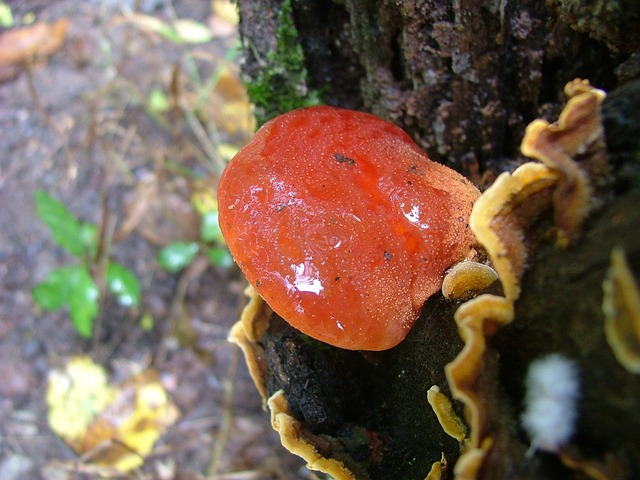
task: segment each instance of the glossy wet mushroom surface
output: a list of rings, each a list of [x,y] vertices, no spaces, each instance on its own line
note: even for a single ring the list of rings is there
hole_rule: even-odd
[[[338,347],[353,350],[384,350],[399,344],[417,318],[424,302],[441,288],[443,272],[452,265],[472,255],[475,241],[468,224],[469,215],[479,192],[469,181],[449,168],[431,161],[400,128],[373,115],[330,107],[316,107],[291,111],[265,124],[231,162],[222,176],[218,192],[221,229],[235,259],[254,288],[281,317],[309,336]]]

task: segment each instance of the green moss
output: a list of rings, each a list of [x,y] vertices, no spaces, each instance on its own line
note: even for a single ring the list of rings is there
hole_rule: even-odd
[[[304,53],[299,42],[298,33],[293,20],[292,9],[292,0],[284,0],[278,16],[278,27],[276,32],[277,46],[276,50],[266,53],[266,64],[257,77],[248,84],[247,88],[250,99],[255,106],[255,112],[259,125],[280,114],[301,107],[322,104],[320,91],[308,88],[307,81],[307,72],[304,62]]]

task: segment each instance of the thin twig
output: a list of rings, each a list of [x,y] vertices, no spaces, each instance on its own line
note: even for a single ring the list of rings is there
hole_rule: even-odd
[[[223,159],[219,155],[213,143],[209,137],[206,131],[197,118],[184,98],[182,97],[178,99],[178,101],[186,120],[206,154],[213,163],[214,173],[219,177],[226,166],[226,165]]]
[[[56,126],[50,114],[43,105],[35,87],[31,63],[27,61],[23,63],[26,74],[28,90],[31,96],[37,111],[41,114],[46,124],[55,135],[61,136],[63,132]]]
[[[239,360],[239,351],[236,347],[232,349],[231,361],[228,369],[227,376],[223,383],[224,389],[224,395],[220,427],[215,439],[212,455],[207,471],[207,476],[217,477],[228,440],[230,436],[231,428],[233,417],[233,401],[235,390],[235,381]]]
[[[116,219],[114,214],[110,212],[109,205],[109,195],[107,191],[102,198],[102,212],[99,233],[99,243],[94,260],[96,268],[94,272],[95,280],[99,290],[98,304],[98,312],[93,325],[92,345],[94,352],[99,344],[100,333],[105,299],[107,290],[107,272],[112,242],[116,224]]]
[[[163,329],[163,338],[177,330],[177,322],[182,322],[183,307],[189,284],[195,279],[202,275],[210,265],[206,257],[199,255],[193,260],[181,275],[176,286],[169,315],[168,322]],[[165,360],[167,343],[165,338],[159,342],[157,350],[155,353],[153,363],[156,368],[161,369]]]

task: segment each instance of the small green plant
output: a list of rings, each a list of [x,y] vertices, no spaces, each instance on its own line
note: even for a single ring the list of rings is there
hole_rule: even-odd
[[[229,269],[233,264],[233,260],[223,238],[218,221],[217,203],[211,194],[200,195],[196,194],[193,201],[194,206],[201,216],[200,233],[200,238],[198,242],[179,241],[170,243],[158,252],[158,262],[163,269],[173,273],[177,272],[190,265],[199,254],[205,255],[208,260],[212,265]]]
[[[78,259],[77,263],[52,270],[44,281],[36,285],[31,292],[35,303],[46,310],[56,310],[68,305],[72,325],[80,336],[90,338],[93,333],[94,323],[99,311],[100,290],[94,277],[98,260],[99,229],[96,225],[80,221],[67,209],[65,205],[42,190],[36,190],[35,195],[36,210],[39,218],[51,231],[55,242],[70,254]],[[138,306],[140,299],[140,285],[136,276],[127,268],[107,258],[106,264],[105,283],[108,290],[113,294],[121,305],[128,307]]]

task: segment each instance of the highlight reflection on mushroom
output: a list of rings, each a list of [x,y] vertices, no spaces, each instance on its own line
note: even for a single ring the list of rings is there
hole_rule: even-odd
[[[404,338],[417,318],[425,301],[441,288],[443,271],[455,263],[473,256],[475,240],[468,226],[468,217],[479,192],[469,181],[449,168],[431,161],[400,128],[373,115],[330,107],[313,107],[289,112],[266,123],[230,163],[221,178],[218,192],[221,229],[233,256],[254,288],[283,319],[309,336],[340,348],[376,351],[392,348]]]

